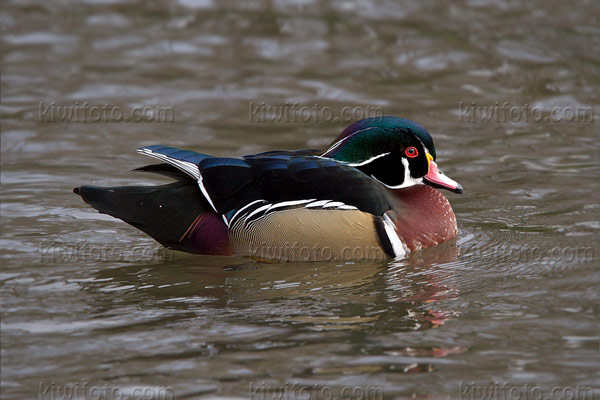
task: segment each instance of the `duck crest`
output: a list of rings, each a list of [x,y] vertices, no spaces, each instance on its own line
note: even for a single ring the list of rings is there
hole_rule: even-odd
[[[410,133],[417,137],[428,149],[434,160],[436,157],[435,149],[432,138],[425,128],[413,121],[401,117],[385,116],[362,119],[354,123],[347,127],[327,148],[321,155],[324,156],[338,159],[343,158],[353,158],[343,153],[359,152],[366,150],[358,146],[352,146],[351,143],[360,135],[363,143],[371,142],[372,143],[379,141],[384,144],[390,140],[393,135]]]

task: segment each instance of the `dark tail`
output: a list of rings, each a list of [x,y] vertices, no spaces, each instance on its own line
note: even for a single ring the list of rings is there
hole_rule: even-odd
[[[228,246],[227,228],[219,216],[214,213],[195,182],[188,180],[181,180],[167,185],[155,186],[132,186],[110,187],[83,186],[73,189],[74,193],[80,195],[84,201],[102,213],[111,215],[143,231],[166,247],[191,253],[222,254],[227,252]]]

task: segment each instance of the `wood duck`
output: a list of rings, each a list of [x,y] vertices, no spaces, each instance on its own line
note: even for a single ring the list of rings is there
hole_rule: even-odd
[[[225,158],[159,145],[146,146],[136,150],[141,154],[156,158],[164,163],[145,166],[135,170],[161,174],[173,178],[175,182],[159,186],[133,186],[111,187],[81,186],[73,190],[87,203],[99,211],[116,217],[143,231],[168,248],[198,254],[229,255],[238,254],[260,258],[290,261],[343,261],[359,259],[402,258],[409,252],[442,243],[457,236],[456,218],[449,202],[436,188],[462,193],[462,186],[438,170],[433,140],[427,130],[415,122],[397,117],[386,116],[361,120],[348,127],[323,151],[313,150],[273,151],[236,158]]]

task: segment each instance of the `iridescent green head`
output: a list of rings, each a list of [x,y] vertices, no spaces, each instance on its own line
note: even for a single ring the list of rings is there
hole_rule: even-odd
[[[360,170],[391,189],[399,189],[421,183],[425,183],[435,187],[445,188],[455,192],[462,193],[462,187],[457,183],[437,170],[435,149],[432,138],[426,129],[420,125],[407,119],[389,116],[366,119],[356,122],[344,130],[338,137],[320,156],[331,158],[343,162]]]

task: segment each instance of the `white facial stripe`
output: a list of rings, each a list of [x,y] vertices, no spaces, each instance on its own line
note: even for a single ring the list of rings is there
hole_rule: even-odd
[[[425,149],[425,152],[428,153],[429,153],[429,149],[425,146],[421,139],[416,135],[413,136],[420,142],[423,149]]]
[[[324,152],[322,153],[325,154],[326,154],[332,151],[338,147],[346,140],[352,136],[353,135],[350,135],[335,143],[328,149]]]
[[[380,154],[370,158],[364,161],[357,163],[352,163],[346,164],[353,167],[363,166],[379,158],[386,156],[390,154],[390,152],[385,153],[381,154]]]
[[[371,177],[388,188],[393,189],[399,189],[411,186],[422,183],[423,178],[413,178],[410,174],[409,164],[407,158],[402,158],[401,161],[404,167],[404,180],[401,185],[392,186],[388,185],[381,181],[376,178],[375,176],[371,175]]]
[[[324,152],[321,154],[327,154],[330,152],[334,150],[338,147],[345,141],[352,137],[356,136],[357,134],[368,130],[375,129],[375,127],[366,127],[366,128],[356,131],[337,142],[335,143],[328,149]]]

